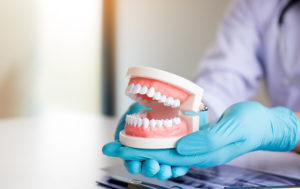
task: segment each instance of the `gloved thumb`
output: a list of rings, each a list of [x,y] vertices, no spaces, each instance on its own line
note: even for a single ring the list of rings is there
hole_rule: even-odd
[[[106,144],[105,144],[102,149],[102,153],[108,156],[116,157],[118,156],[117,154],[119,150],[122,146],[123,145],[118,142],[111,142]]]

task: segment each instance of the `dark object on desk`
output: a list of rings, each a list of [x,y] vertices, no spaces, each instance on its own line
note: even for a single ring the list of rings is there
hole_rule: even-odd
[[[286,187],[278,186],[263,187],[249,187],[243,188],[245,187],[240,188],[242,187],[237,188],[225,187],[225,189],[272,189],[272,188],[276,189],[280,189],[293,188],[300,189],[300,185],[298,186],[284,186]]]

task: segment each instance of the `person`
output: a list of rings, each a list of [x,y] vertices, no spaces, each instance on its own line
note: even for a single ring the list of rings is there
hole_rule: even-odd
[[[125,147],[117,142],[106,144],[103,148],[103,153],[110,156],[120,157],[125,160],[125,166],[131,174],[141,173],[148,177],[156,177],[161,180],[186,174],[190,166],[196,166],[204,168],[220,165],[246,153],[259,150],[280,151],[295,151],[300,152],[300,128],[298,120],[300,109],[300,37],[299,33],[300,27],[299,19],[300,15],[300,5],[299,0],[239,0],[233,3],[226,16],[221,23],[217,37],[217,42],[200,63],[198,75],[195,82],[204,89],[205,93],[203,100],[210,110],[210,122],[200,126],[199,131],[185,136],[178,141],[175,149],[148,150]],[[257,102],[249,101],[255,94],[258,88],[258,83],[261,78],[265,79],[268,93],[272,107],[268,108]],[[127,113],[137,112],[141,107],[135,103]],[[124,124],[122,119],[116,133],[116,141],[118,138],[118,133]],[[199,116],[203,118],[207,115],[203,113]]]

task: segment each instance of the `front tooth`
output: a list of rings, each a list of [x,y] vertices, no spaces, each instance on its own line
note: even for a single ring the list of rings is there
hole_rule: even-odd
[[[160,92],[156,92],[153,98],[155,100],[160,100],[161,97],[161,93]]]
[[[181,122],[180,118],[178,117],[177,117],[173,119],[173,123],[176,124],[180,124]]]
[[[168,97],[165,102],[164,105],[167,106],[171,106],[172,105],[174,101],[173,97]]]
[[[128,94],[133,93],[133,90],[135,86],[133,82],[132,84],[127,87],[127,92]]]
[[[157,120],[157,125],[158,127],[162,127],[163,123],[163,121],[161,120]]]
[[[164,103],[166,100],[166,96],[164,94],[159,101],[160,103]]]
[[[135,94],[139,93],[140,89],[141,91],[141,86],[142,85],[139,84],[135,85],[135,86],[133,90],[134,95]]]
[[[140,90],[140,94],[146,94],[148,90],[149,89],[145,86]]]
[[[150,122],[150,126],[153,128],[155,128],[156,124],[156,121],[153,119],[151,119]]]
[[[143,121],[140,117],[138,120],[138,127],[141,127],[143,123]]]
[[[147,95],[147,96],[151,98],[152,97],[153,97],[155,93],[155,89],[152,87],[148,90]]]
[[[149,119],[148,118],[144,118],[143,121],[143,126],[145,129],[148,128],[149,124]]]
[[[172,120],[167,120],[169,119],[165,120],[164,121],[164,125],[167,127],[171,127],[172,125]]]

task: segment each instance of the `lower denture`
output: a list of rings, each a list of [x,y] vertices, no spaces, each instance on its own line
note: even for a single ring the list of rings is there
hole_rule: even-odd
[[[125,124],[125,131],[127,135],[141,137],[153,138],[172,137],[183,136],[187,134],[188,134],[188,130],[186,122],[185,123],[184,119],[181,119],[181,123],[179,124],[173,125],[170,127],[164,127],[166,126],[158,127],[154,127],[154,128],[150,126],[146,128],[145,128],[142,126],[140,127],[127,124]]]

